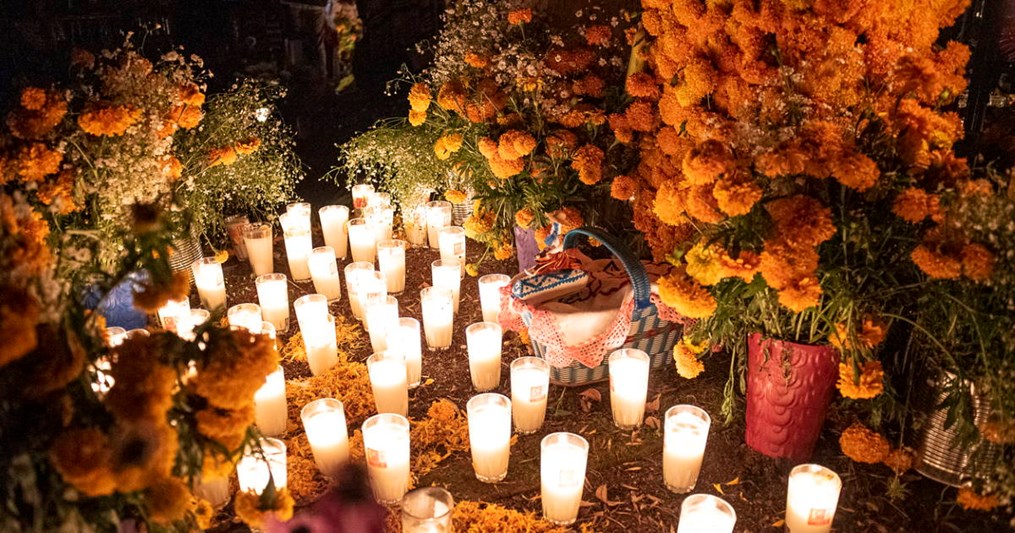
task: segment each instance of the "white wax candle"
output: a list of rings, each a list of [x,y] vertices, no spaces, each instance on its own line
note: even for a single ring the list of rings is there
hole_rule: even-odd
[[[284,442],[274,438],[260,438],[259,443],[259,449],[255,447],[248,447],[244,452],[236,467],[240,490],[244,492],[253,492],[260,495],[268,485],[269,479],[273,481],[276,489],[281,489],[287,487],[287,472],[286,449]]]
[[[255,414],[255,423],[264,436],[276,436],[284,434],[286,430],[287,414],[287,404],[285,392],[285,380],[283,368],[279,366],[276,371],[268,375],[264,385],[258,389],[254,396]]]
[[[420,331],[420,323],[416,319],[408,317],[400,317],[398,324],[398,331],[389,338],[389,349],[403,354],[406,362],[408,388],[418,387],[421,381],[421,373],[422,353]]]
[[[369,480],[376,500],[384,504],[393,504],[399,502],[406,492],[410,476],[410,434],[408,420],[402,416],[388,413],[375,415],[363,423],[362,432],[367,463]]]
[[[442,350],[451,346],[453,334],[453,293],[448,289],[440,287],[429,287],[421,290],[421,307],[424,332],[429,349]]]
[[[480,277],[478,281],[480,300],[483,317],[483,321],[488,322],[499,323],[499,319],[501,299],[500,291],[502,287],[510,283],[510,277],[504,274],[491,274]]]
[[[644,415],[647,392],[649,369],[649,360],[647,354],[639,350],[627,349],[621,349],[612,353],[609,359],[609,370],[612,412],[615,424],[622,429],[632,429],[641,425]]]
[[[443,260],[436,260],[431,265],[433,287],[443,287],[451,290],[453,297],[453,312],[457,314],[459,307],[461,279],[461,266],[459,262],[454,260],[447,261]]]
[[[310,446],[316,463],[320,471],[326,475],[335,476],[338,472],[340,467],[348,461],[349,453],[348,435],[343,403],[335,398],[324,398],[309,403],[301,410],[301,417]]]
[[[227,319],[230,326],[234,328],[244,328],[254,334],[260,334],[262,330],[262,313],[259,305],[250,303],[234,305],[227,310]]]
[[[582,437],[569,433],[555,433],[545,436],[541,443],[541,457],[540,461],[541,479],[541,498],[544,518],[557,525],[570,525],[576,520],[581,502],[585,476],[588,450],[588,443]]]
[[[348,207],[340,205],[330,205],[322,207],[319,211],[319,216],[321,223],[322,231],[326,245],[332,247],[336,258],[345,258],[348,252],[348,238],[346,229],[346,225],[349,219],[349,211]]]
[[[379,242],[392,239],[392,232],[394,209],[386,206],[370,206],[364,210],[364,215],[368,222],[374,233],[375,242]]]
[[[191,266],[201,302],[204,307],[211,310],[226,306],[226,291],[222,266],[214,257],[197,259]]]
[[[127,333],[125,329],[121,327],[107,327],[106,330],[107,347],[114,348],[122,344],[127,338]]]
[[[426,245],[428,237],[427,226],[426,207],[421,205],[403,212],[403,226],[406,236],[406,240],[410,243],[417,246]]]
[[[439,249],[439,233],[440,229],[451,224],[452,216],[452,205],[446,201],[435,201],[427,203],[427,226],[429,245],[431,249]]]
[[[367,207],[390,207],[391,203],[391,194],[386,192],[373,192],[367,196]]]
[[[308,260],[308,264],[315,291],[327,297],[329,302],[338,302],[341,298],[341,284],[334,249],[329,246],[313,248]]]
[[[304,202],[298,202],[294,203],[288,203],[286,212],[294,223],[296,225],[302,226],[307,228],[311,228],[311,219],[312,207],[310,203]]]
[[[373,263],[367,262],[352,262],[344,268],[346,283],[346,290],[354,317],[359,320],[363,320],[363,311],[359,294],[361,288],[365,283],[364,279],[374,271],[374,267]]]
[[[362,209],[368,206],[368,198],[374,191],[373,185],[369,184],[357,184],[352,187],[351,192],[353,203],[353,209]]]
[[[382,352],[371,355],[367,360],[368,370],[376,407],[378,413],[392,413],[407,416],[408,404],[408,390],[406,378],[406,371],[404,359],[391,352]]]
[[[466,329],[466,336],[469,361],[470,373],[474,387],[479,391],[491,390],[499,386],[501,370],[502,332],[501,327],[497,324],[482,322],[470,325]]]
[[[270,273],[274,271],[273,254],[273,243],[272,226],[265,224],[256,224],[245,227],[244,231],[244,240],[251,267],[255,275],[259,276]]]
[[[174,300],[168,300],[166,304],[159,308],[157,314],[163,328],[168,331],[179,334],[184,333],[185,335],[190,323],[190,305],[188,296]]]
[[[386,282],[382,273],[375,271],[361,274],[359,279],[358,298],[363,320],[362,325],[365,331],[370,332],[370,324],[366,319],[366,313],[367,309],[366,304],[371,298],[385,298],[387,294]]]
[[[237,259],[243,261],[248,259],[243,233],[245,229],[250,223],[248,217],[244,215],[234,215],[224,218],[223,223],[232,244],[233,254],[236,255]]]
[[[499,482],[506,477],[509,465],[511,428],[511,401],[506,397],[499,394],[488,393],[475,396],[468,402],[467,406],[470,446],[473,466],[477,479],[484,482]]]
[[[311,276],[308,264],[308,259],[313,248],[311,235],[309,231],[291,231],[285,233],[285,244],[289,267],[293,281],[303,281],[310,280]]]
[[[710,424],[710,417],[704,410],[691,405],[676,405],[666,411],[665,420],[663,470],[664,482],[670,490],[679,493],[688,493],[694,488],[701,466]]]
[[[466,239],[464,227],[456,226],[447,226],[440,229],[438,238],[439,242],[440,257],[442,261],[448,263],[457,262],[459,266],[459,273],[460,277],[464,277],[464,267],[466,259]]]
[[[682,503],[677,533],[732,533],[736,520],[736,514],[731,505],[723,499],[708,494],[693,494],[684,499]]]
[[[377,243],[377,255],[379,270],[384,274],[387,285],[387,290],[389,294],[396,294],[400,293],[404,290],[405,282],[405,255],[406,241],[398,240],[385,240]]]
[[[230,481],[228,477],[216,477],[214,478],[199,478],[195,480],[194,493],[196,496],[209,502],[213,508],[218,509],[224,506],[228,501],[230,497]]]
[[[389,339],[393,340],[398,333],[399,320],[397,299],[391,296],[383,296],[379,294],[374,294],[367,299],[364,313],[365,321],[368,325],[368,330],[371,346],[374,352],[380,352],[388,349]]]
[[[804,464],[796,467],[791,471],[788,483],[786,521],[786,525],[791,533],[828,533],[831,529],[841,488],[841,481],[838,475],[830,469],[814,464]]]
[[[348,221],[348,232],[352,257],[353,261],[374,263],[376,252],[376,235],[366,219],[362,218],[357,218]]]
[[[547,404],[549,381],[549,365],[545,360],[535,357],[521,357],[512,361],[510,370],[512,414],[515,428],[519,433],[526,434],[534,433],[540,429],[544,421]]]
[[[256,277],[255,283],[263,319],[273,324],[278,332],[284,332],[288,330],[289,324],[289,314],[288,285],[286,275],[277,273],[272,273]]]

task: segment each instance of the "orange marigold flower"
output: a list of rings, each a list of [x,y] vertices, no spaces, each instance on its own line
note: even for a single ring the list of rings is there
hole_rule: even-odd
[[[659,85],[653,76],[644,72],[638,72],[627,77],[625,85],[626,90],[629,95],[635,98],[645,98],[654,100],[659,98],[660,94],[660,90]]]
[[[778,300],[781,305],[794,312],[801,312],[811,307],[817,306],[820,302],[822,291],[819,281],[816,276],[811,275],[809,276],[803,276],[791,282],[778,291]]]
[[[935,247],[933,248],[927,244],[921,244],[911,252],[910,257],[920,270],[932,278],[943,279],[954,279],[959,277],[962,272],[962,263],[960,260],[945,254]]]
[[[703,186],[692,186],[687,189],[685,199],[685,206],[687,214],[696,219],[706,223],[717,223],[723,220],[723,214],[719,211],[717,202],[711,191],[712,187],[705,185]]]
[[[27,87],[22,90],[20,97],[20,104],[24,109],[36,111],[40,110],[46,105],[47,99],[47,94],[44,89],[36,87]]]
[[[526,207],[517,211],[514,218],[517,226],[525,229],[529,228],[532,223],[535,219],[535,213],[530,207]]]
[[[414,127],[417,127],[421,125],[426,121],[427,115],[426,111],[420,111],[410,110],[408,116],[409,123]]]
[[[465,53],[464,59],[465,63],[472,67],[481,69],[489,66],[489,58],[483,55],[473,52],[469,51]]]
[[[259,138],[254,137],[243,141],[239,141],[233,145],[233,148],[238,155],[248,155],[256,151],[260,147],[261,143]]]
[[[203,117],[203,113],[199,107],[195,106],[180,105],[172,108],[169,114],[168,121],[183,129],[193,129],[199,124]],[[168,127],[165,129],[173,129]]]
[[[45,205],[51,206],[54,211],[60,214],[67,214],[75,211],[80,207],[75,203],[73,193],[74,195],[75,177],[73,171],[66,170],[61,172],[55,181],[48,181],[41,185],[37,192],[37,197],[39,201]]]
[[[679,104],[686,107],[696,104],[700,99],[713,92],[718,75],[710,63],[706,60],[696,58],[686,65],[682,73],[683,81],[676,89],[674,93]]]
[[[96,428],[86,428],[67,431],[59,435],[54,442],[49,453],[49,461],[67,484],[71,485],[86,496],[94,497],[111,494],[116,490],[116,477],[111,467],[112,457],[109,440],[106,434]]]
[[[686,154],[682,163],[682,171],[688,182],[694,185],[705,185],[713,183],[720,176],[730,170],[733,164],[732,154],[724,144],[714,139],[710,139],[698,145]]]
[[[22,107],[9,112],[6,122],[13,136],[25,140],[39,139],[52,131],[62,120],[67,112],[67,103],[63,95],[56,91],[46,91],[35,88],[29,88],[22,92]],[[24,106],[26,99],[31,108]],[[42,91],[40,104],[38,91]]]
[[[50,148],[42,143],[31,143],[21,148],[14,163],[16,173],[26,181],[41,181],[47,176],[58,172],[64,155],[58,150]]]
[[[145,490],[145,502],[148,508],[148,517],[157,524],[164,525],[169,525],[173,522],[183,519],[193,506],[192,496],[189,487],[180,480],[174,477],[168,477],[156,481],[152,486]]]
[[[533,12],[531,8],[526,8],[524,9],[519,9],[510,11],[507,16],[508,23],[512,25],[518,25],[531,22],[533,17]]]
[[[566,206],[548,214],[548,218],[552,221],[561,224],[560,233],[562,236],[571,230],[576,229],[584,225],[584,218],[581,213],[576,207]]]
[[[989,249],[982,245],[977,243],[966,244],[962,249],[961,254],[962,272],[964,276],[974,281],[981,282],[987,281],[992,275],[995,262],[995,256]]]
[[[587,144],[579,148],[574,154],[570,166],[578,172],[580,181],[588,185],[594,185],[602,179],[603,163],[605,159],[605,153],[598,147],[591,144]]]
[[[959,489],[955,502],[965,510],[990,511],[1001,505],[1001,501],[996,495],[990,494],[984,495],[978,494],[971,488],[967,486]]]
[[[881,344],[887,335],[888,325],[884,320],[873,316],[865,316],[859,328],[855,333],[855,339],[860,348],[866,350],[870,350]],[[839,323],[835,325],[835,331],[829,335],[829,343],[836,348],[843,350],[851,350],[857,347],[854,343],[847,329],[846,324]]]
[[[141,110],[128,106],[95,107],[87,110],[80,115],[77,121],[82,130],[92,135],[99,136],[118,136],[123,134],[126,130],[140,119],[142,114]]]
[[[480,137],[477,142],[477,147],[479,151],[485,158],[489,159],[498,156],[498,142],[488,137]]]
[[[437,139],[434,145],[435,156],[440,160],[445,160],[449,159],[452,153],[456,152],[461,148],[463,141],[463,135],[455,133],[444,135]]]
[[[664,303],[682,315],[691,318],[706,318],[712,315],[718,306],[715,299],[707,289],[697,283],[683,271],[675,270],[670,274],[659,279],[659,293]]]
[[[831,209],[823,205],[820,201],[805,195],[797,195],[789,197],[781,198],[768,202],[765,206],[773,220],[778,232],[787,236],[791,235],[793,240],[801,244],[816,246],[832,238],[837,231],[832,218]]]
[[[509,240],[502,240],[494,245],[493,250],[494,260],[506,260],[513,256],[514,252],[514,248],[512,244]]]
[[[664,182],[659,188],[654,199],[652,211],[661,222],[675,226],[687,223],[688,219],[686,211],[686,189],[681,186],[681,181],[676,179],[671,179]]]
[[[687,379],[692,379],[698,376],[704,371],[704,364],[699,360],[699,356],[704,353],[708,345],[707,341],[697,344],[692,343],[687,337],[683,337],[674,345],[673,356],[678,374]]]
[[[495,154],[494,157],[488,160],[492,172],[497,178],[506,179],[521,173],[525,168],[525,161],[521,159],[506,160]]]
[[[856,462],[874,464],[882,462],[887,456],[891,450],[891,446],[883,436],[859,423],[855,422],[841,434],[839,441],[843,454]]]
[[[450,111],[463,112],[465,100],[465,88],[461,81],[457,80],[450,80],[442,85],[438,92],[436,103],[442,108]]]
[[[589,74],[572,82],[572,91],[577,95],[587,95],[596,98],[602,97],[607,83],[600,77],[593,74]]]
[[[648,100],[636,100],[624,111],[624,125],[632,130],[642,132],[648,132],[653,131],[656,127],[657,122],[654,107]]]
[[[894,471],[896,475],[901,475],[908,471],[912,468],[914,457],[913,451],[906,448],[898,448],[890,451],[882,461],[884,464]]]
[[[900,191],[893,203],[892,212],[907,222],[914,223],[919,223],[929,217],[939,218],[939,198],[937,195],[928,193],[922,189],[914,187],[909,187]]]
[[[413,84],[407,97],[411,107],[412,111],[419,112],[426,112],[431,102],[432,98],[431,92],[429,86],[421,81]]]
[[[201,91],[199,86],[193,83],[189,83],[179,88],[178,94],[181,102],[188,106],[200,107],[205,101],[205,96]]]
[[[467,198],[466,192],[456,189],[452,189],[445,192],[444,197],[446,200],[454,204],[461,204],[465,202]]]
[[[595,25],[586,28],[584,35],[587,43],[592,46],[604,46],[608,44],[612,35],[612,29],[607,25]]]
[[[535,148],[537,144],[536,138],[526,131],[518,130],[511,130],[506,132],[499,138],[498,147],[498,153],[501,158],[507,160],[512,160],[521,158],[531,153]]]
[[[614,178],[611,184],[611,197],[618,200],[625,201],[633,200],[640,188],[637,181],[632,177],[625,175],[621,175]]]
[[[147,280],[136,285],[133,294],[133,302],[135,307],[148,313],[155,314],[168,300],[181,298],[189,294],[190,288],[190,278],[188,272],[176,272],[170,279],[163,283],[159,283],[151,279]]]
[[[208,158],[209,167],[213,167],[221,165],[229,166],[236,162],[237,158],[237,151],[231,146],[228,146],[220,148],[214,148],[210,150]]]
[[[749,213],[761,199],[764,192],[754,179],[747,173],[736,173],[731,176],[727,176],[716,181],[711,193],[715,199],[720,210],[728,216],[739,216]]]
[[[466,236],[474,240],[478,240],[492,229],[496,216],[494,212],[490,211],[485,211],[474,209],[472,214],[463,222],[463,226],[466,232]]]
[[[545,140],[547,153],[551,158],[558,159],[568,157],[571,151],[577,147],[578,139],[577,135],[569,130],[561,129],[557,129],[548,134]]]
[[[858,191],[865,191],[874,185],[880,176],[880,170],[875,162],[865,155],[860,153],[850,153],[850,154],[834,158],[828,163],[833,177],[842,184]]]
[[[849,363],[839,363],[839,376],[837,387],[844,398],[853,399],[871,399],[881,394],[884,390],[884,374],[881,362],[876,360],[866,362],[860,366],[861,373],[858,378],[855,373],[853,365]]]
[[[270,501],[252,491],[242,492],[237,493],[234,502],[234,509],[237,517],[253,529],[263,529],[271,517],[282,523],[292,518],[294,510],[295,502],[286,488],[280,488],[274,494],[274,498]]]

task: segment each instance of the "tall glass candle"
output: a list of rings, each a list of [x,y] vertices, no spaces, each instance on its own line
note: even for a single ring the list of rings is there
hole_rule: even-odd
[[[230,481],[229,477],[210,477],[206,478],[199,475],[195,478],[193,489],[194,495],[207,501],[216,510],[220,509],[227,504],[231,496],[230,487]]]
[[[376,236],[373,229],[365,218],[356,218],[349,221],[347,226],[353,262],[367,262],[374,263],[376,252]]]
[[[370,323],[366,319],[366,302],[371,298],[383,298],[387,296],[386,282],[382,273],[378,271],[371,271],[360,276],[360,283],[358,291],[359,304],[363,314],[363,320],[362,325],[365,331],[370,332]]]
[[[367,196],[367,207],[391,207],[391,194],[386,192],[375,192]]]
[[[271,273],[259,276],[255,280],[255,284],[263,319],[272,323],[278,332],[282,333],[287,331],[289,326],[289,306],[287,277],[283,274],[277,273]]]
[[[467,404],[469,435],[472,462],[477,479],[489,483],[499,482],[506,477],[509,465],[511,430],[511,401],[504,395],[493,393],[475,395]]]
[[[311,219],[312,207],[310,203],[305,202],[288,203],[286,213],[293,219],[295,223],[308,228],[311,227]]]
[[[321,224],[323,237],[326,245],[332,247],[336,258],[345,258],[348,252],[348,239],[346,226],[349,219],[349,208],[342,205],[331,205],[322,207],[318,212]]]
[[[276,489],[286,488],[287,484],[287,470],[286,447],[283,441],[273,438],[260,438],[257,446],[249,446],[245,449],[241,458],[238,462],[236,468],[240,492],[253,492],[260,495],[268,485],[269,479],[273,481]]]
[[[426,205],[420,205],[403,211],[402,216],[403,227],[406,235],[406,240],[410,243],[417,246],[426,246],[428,237],[426,209]]]
[[[428,347],[432,350],[443,350],[449,348],[452,342],[453,332],[453,294],[451,290],[443,287],[426,287],[420,292],[423,327]]]
[[[335,318],[328,313],[327,298],[320,294],[310,294],[299,298],[294,303],[294,308],[296,312],[309,367],[313,375],[321,375],[338,363],[337,346],[337,334],[335,328]]]
[[[313,248],[310,227],[290,220],[289,227],[285,229],[284,234],[285,245],[289,269],[294,282],[311,281],[311,276],[308,264],[309,256]],[[284,214],[279,217],[281,221],[288,214]]]
[[[389,338],[389,348],[403,354],[406,362],[408,388],[418,387],[421,381],[421,366],[422,354],[420,330],[420,324],[418,320],[408,317],[400,317],[398,323],[398,331]]]
[[[254,395],[255,423],[263,435],[272,437],[284,434],[286,430],[287,414],[287,404],[285,390],[285,380],[283,367],[278,366],[275,372],[268,375],[265,382]]]
[[[411,491],[405,495],[401,503],[401,517],[402,533],[450,533],[452,529],[452,523],[451,519],[454,502],[452,495],[445,489],[438,487],[425,487]]]
[[[458,262],[460,277],[464,277],[464,268],[466,257],[466,238],[464,228],[459,226],[447,226],[440,229],[438,238],[440,255],[441,260],[445,262]]]
[[[796,467],[790,472],[788,484],[786,518],[786,525],[790,533],[828,533],[831,529],[841,488],[841,478],[833,471],[818,464],[803,464]]]
[[[650,362],[647,354],[641,350],[633,349],[620,349],[612,353],[609,358],[609,373],[611,404],[614,422],[616,426],[622,429],[632,429],[640,426],[643,420],[646,401]]]
[[[736,522],[736,514],[732,506],[723,499],[707,494],[693,494],[686,497],[682,502],[677,533],[732,533]]]
[[[193,274],[202,306],[210,310],[226,306],[226,291],[222,266],[214,257],[196,259],[192,265]]]
[[[227,310],[227,319],[230,326],[234,328],[245,328],[253,334],[260,334],[262,330],[262,313],[259,305],[251,303],[236,304]]]
[[[244,240],[248,255],[251,267],[255,275],[262,275],[270,273],[274,271],[273,255],[273,240],[272,227],[267,224],[253,224],[246,227],[243,232]]]
[[[461,266],[459,262],[455,260],[438,260],[431,263],[432,278],[433,286],[447,288],[451,290],[453,295],[453,312],[457,314],[459,307],[460,295],[461,277],[460,272]]]
[[[368,324],[368,331],[372,349],[377,353],[388,349],[389,341],[394,341],[395,336],[399,333],[398,328],[399,324],[398,303],[396,297],[375,294],[368,297],[364,311],[365,318],[364,322]]]
[[[280,348],[277,337],[277,332],[272,323],[266,321],[262,321],[261,328],[261,333],[268,336],[273,342],[276,350],[279,350]]]
[[[512,412],[515,429],[522,434],[531,434],[539,430],[544,422],[547,404],[550,370],[549,365],[544,358],[526,356],[518,358],[511,362],[510,369]]]
[[[178,299],[170,299],[162,307],[158,309],[157,314],[162,327],[166,330],[178,334],[187,330],[190,318],[190,306],[189,297],[185,297]]]
[[[246,215],[234,215],[224,218],[223,223],[232,244],[232,250],[234,255],[241,261],[248,259],[247,249],[244,240],[244,229],[251,223]]]
[[[564,526],[572,524],[576,521],[582,498],[589,445],[585,439],[575,434],[562,432],[549,434],[542,439],[540,464],[541,478],[541,498],[544,518],[551,523]]]
[[[479,391],[485,391],[493,389],[499,385],[501,372],[502,329],[499,324],[481,322],[472,324],[466,328],[466,335],[470,372],[473,385]]]
[[[315,291],[327,297],[329,302],[338,302],[341,298],[341,282],[339,276],[337,263],[334,250],[330,245],[313,249],[308,259],[308,263]]]
[[[391,505],[400,501],[407,491],[410,475],[410,424],[404,416],[390,413],[382,413],[369,418],[361,425],[369,479],[376,500],[383,504]]]
[[[301,417],[315,462],[322,473],[334,477],[338,472],[341,466],[348,462],[349,455],[348,431],[342,402],[333,398],[325,398],[309,402],[301,411]]]
[[[360,304],[359,289],[364,283],[363,279],[370,273],[374,272],[374,267],[373,263],[365,262],[352,262],[345,266],[344,270],[346,285],[346,291],[354,317],[359,320],[363,320],[363,311]]]
[[[394,208],[386,206],[368,206],[364,211],[364,216],[367,220],[368,224],[374,231],[375,242],[392,239],[393,227]]]
[[[387,285],[387,290],[389,294],[397,294],[403,292],[405,285],[405,250],[407,245],[406,241],[400,240],[385,240],[377,243],[377,255],[379,270],[384,274]]]
[[[711,419],[707,412],[693,405],[677,405],[668,409],[665,414],[664,430],[663,474],[666,486],[672,491],[678,493],[687,493],[693,489],[699,474],[706,445]]]
[[[490,322],[499,323],[499,319],[501,299],[501,288],[509,284],[512,278],[504,274],[489,274],[481,277],[478,280],[480,300],[483,318],[484,322]]]
[[[406,370],[404,357],[394,352],[379,352],[371,355],[367,360],[367,365],[376,407],[378,413],[393,413],[406,416],[408,407],[408,390],[406,378]]]
[[[439,233],[440,229],[451,224],[452,216],[452,203],[445,201],[432,201],[427,204],[427,226],[429,245],[431,249],[439,249]]]
[[[374,192],[374,187],[370,184],[357,184],[352,187],[351,192],[353,203],[353,209],[362,209],[367,207],[369,195]]]

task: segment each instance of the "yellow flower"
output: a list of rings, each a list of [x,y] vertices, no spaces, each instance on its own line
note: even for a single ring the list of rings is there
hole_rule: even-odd
[[[839,439],[840,447],[844,455],[857,462],[872,464],[880,463],[887,457],[891,450],[891,446],[883,436],[856,422],[843,432]]]
[[[663,302],[685,317],[694,318],[706,318],[712,315],[718,306],[715,299],[707,289],[697,283],[684,272],[676,269],[673,273],[659,279],[659,286],[660,296]]]
[[[413,127],[417,127],[423,124],[426,120],[427,115],[425,111],[420,111],[410,110],[408,117],[410,123]]]
[[[412,111],[421,113],[425,113],[429,107],[432,99],[431,92],[428,85],[421,82],[416,82],[411,88],[408,97]]]
[[[434,145],[435,154],[439,160],[446,160],[450,158],[451,154],[456,152],[461,148],[463,141],[463,136],[460,134],[449,134],[439,137]]]
[[[233,148],[236,153],[240,155],[247,155],[253,153],[260,147],[261,143],[259,138],[255,137],[240,141],[233,145]]]
[[[454,189],[446,191],[444,195],[445,199],[453,204],[462,204],[467,200],[467,196],[465,192],[460,190]]]
[[[703,363],[699,360],[699,356],[703,353],[708,346],[707,340],[697,345],[692,343],[687,337],[683,337],[678,343],[674,345],[673,356],[678,374],[687,379],[692,379],[698,376],[704,369]]]
[[[253,529],[263,529],[270,517],[283,522],[292,519],[295,503],[287,489],[283,488],[275,491],[274,498],[270,499],[265,495],[259,495],[251,491],[237,493],[234,502],[236,516]]]
[[[469,276],[474,277],[478,276],[478,266],[474,263],[467,263],[465,267],[465,271]]]
[[[839,363],[839,376],[837,387],[844,398],[855,399],[871,399],[881,394],[884,390],[884,374],[881,361],[866,361],[860,368],[861,372],[859,378],[855,375],[853,365],[849,363]]]
[[[509,240],[504,240],[495,245],[493,252],[494,258],[497,260],[505,260],[510,258],[514,253],[514,248],[512,244]]]
[[[113,493],[116,488],[116,478],[111,468],[111,454],[108,437],[96,427],[69,431],[62,434],[55,440],[49,454],[50,463],[66,482],[87,496],[95,497]]]
[[[109,107],[101,107],[88,109],[78,117],[78,125],[87,133],[97,136],[118,136],[123,134],[126,130],[140,119],[142,114],[141,110],[128,106],[113,106]]]
[[[956,502],[965,510],[990,511],[1001,505],[1001,501],[996,496],[991,494],[985,495],[978,494],[971,488],[967,486],[959,489],[956,499]]]

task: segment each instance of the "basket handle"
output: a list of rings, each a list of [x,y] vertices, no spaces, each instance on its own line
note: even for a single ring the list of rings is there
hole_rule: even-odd
[[[583,236],[594,238],[599,241],[620,260],[626,271],[633,286],[635,307],[639,310],[647,308],[651,305],[650,296],[650,283],[645,268],[637,258],[633,257],[627,247],[615,237],[595,228],[586,226],[571,230],[565,234],[563,241],[563,249],[570,249],[575,247],[577,238]]]

